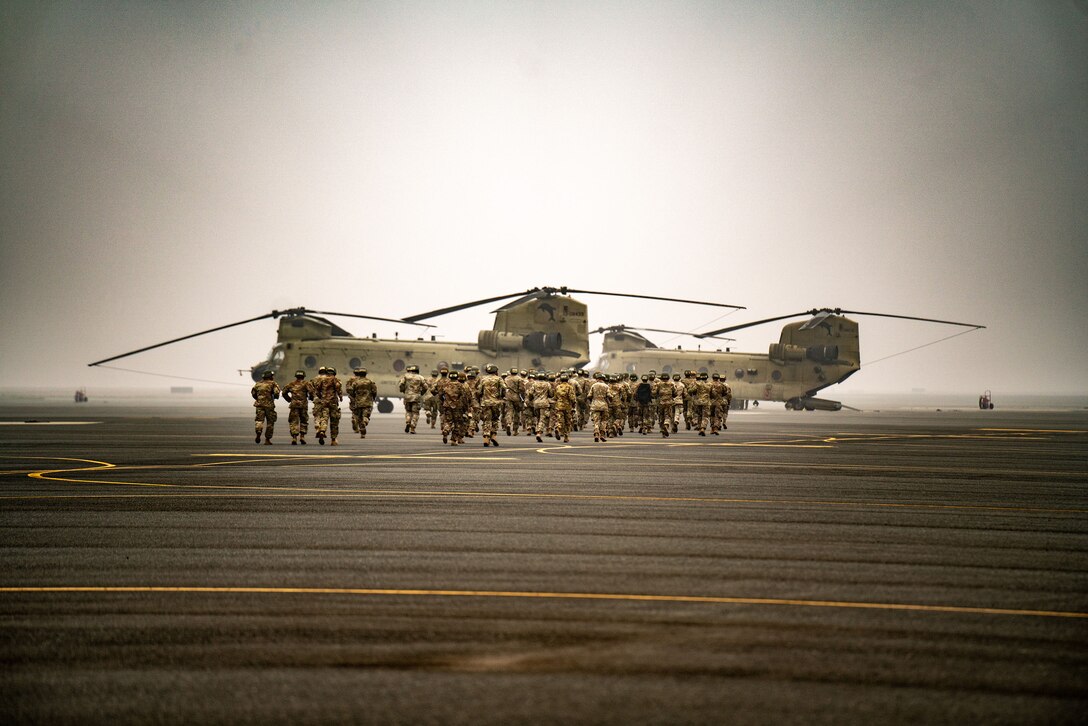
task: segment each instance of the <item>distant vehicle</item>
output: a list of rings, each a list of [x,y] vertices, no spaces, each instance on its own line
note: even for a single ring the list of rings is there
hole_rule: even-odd
[[[988,388],[979,398],[979,408],[983,410],[990,410],[994,409],[994,405],[992,401],[991,392]]]

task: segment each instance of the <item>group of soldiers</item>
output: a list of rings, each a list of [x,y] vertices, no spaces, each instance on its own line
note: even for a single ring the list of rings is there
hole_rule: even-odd
[[[255,410],[255,442],[260,444],[263,432],[265,445],[270,445],[276,420],[275,401],[282,395],[289,405],[289,423],[292,445],[306,445],[305,437],[309,427],[309,403],[313,401],[313,415],[318,442],[323,445],[328,437],[332,446],[338,445],[339,425],[341,417],[340,404],[346,391],[348,396],[353,430],[364,439],[377,394],[377,387],[374,381],[368,378],[366,368],[354,369],[355,376],[344,385],[337,376],[335,368],[321,366],[315,379],[307,380],[305,371],[296,371],[295,380],[280,388],[270,370],[252,388]]]
[[[513,368],[503,374],[491,363],[482,370],[469,366],[462,372],[445,368],[431,371],[430,379],[421,376],[417,366],[409,366],[399,382],[405,410],[405,433],[415,434],[421,412],[432,429],[440,425],[443,443],[461,446],[466,438],[482,432],[483,446],[499,446],[496,434],[504,428],[507,436],[534,435],[539,443],[546,435],[567,442],[571,433],[592,426],[595,442],[604,442],[627,431],[648,435],[658,428],[664,438],[679,431],[681,425],[704,436],[726,429],[732,393],[723,375],[692,371],[683,373],[607,374],[571,369],[559,372],[531,372]],[[307,382],[305,371],[297,371],[293,382],[282,387],[282,395],[289,403],[292,444],[304,444],[309,422],[308,401],[313,401],[316,436],[323,445],[327,434],[337,446],[342,395],[347,393],[354,431],[364,438],[378,390],[364,368],[354,369],[355,376],[342,386],[335,369],[322,367],[317,377]],[[281,392],[270,371],[252,389],[256,413],[256,443],[270,444],[276,416],[274,402]]]

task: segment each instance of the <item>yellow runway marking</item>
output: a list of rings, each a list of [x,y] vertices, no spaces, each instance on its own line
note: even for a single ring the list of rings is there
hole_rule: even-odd
[[[688,604],[762,605],[880,610],[939,613],[1084,619],[1088,618],[1087,612],[894,603],[796,599],[602,593],[464,590],[392,589],[369,588],[202,587],[128,586],[59,586],[55,587],[0,587],[0,593],[140,593],[235,594],[283,594],[415,597],[541,599],[674,603]]]

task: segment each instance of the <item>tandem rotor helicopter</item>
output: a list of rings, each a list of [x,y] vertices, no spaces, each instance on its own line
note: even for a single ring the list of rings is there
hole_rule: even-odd
[[[526,291],[490,297],[398,319],[300,308],[277,311],[166,341],[88,364],[95,367],[135,354],[221,330],[271,318],[279,320],[277,341],[266,359],[249,368],[254,381],[271,369],[282,382],[299,369],[313,378],[319,366],[335,366],[342,377],[350,377],[353,368],[365,367],[379,389],[378,412],[389,413],[394,409],[390,398],[399,398],[398,379],[409,365],[417,365],[424,376],[432,369],[462,370],[467,366],[495,363],[500,370],[582,368],[590,363],[587,306],[569,294],[590,294],[746,309],[742,306],[665,297],[584,290],[561,287],[538,287]],[[842,403],[814,397],[817,392],[858,372],[861,364],[857,323],[845,315],[869,315],[932,322],[978,329],[986,326],[925,318],[824,308],[786,315],[701,333],[615,326],[591,331],[605,334],[597,369],[611,373],[677,372],[688,369],[723,373],[732,388],[735,401],[780,401],[793,410],[840,410]],[[433,327],[423,320],[512,298],[496,310],[492,329],[479,331],[476,342],[451,342],[426,339],[355,337],[324,316],[341,316]],[[811,316],[808,321],[788,324],[766,354],[660,348],[635,331],[674,333],[714,339],[723,333],[803,315]]]
[[[254,380],[260,380],[264,371],[272,370],[280,382],[291,378],[295,370],[305,370],[309,378],[315,376],[319,366],[334,366],[342,377],[350,377],[354,368],[365,367],[379,389],[378,412],[387,413],[394,409],[390,398],[400,397],[398,381],[408,365],[417,365],[425,376],[432,369],[462,370],[467,366],[494,363],[501,369],[538,369],[581,368],[590,362],[587,306],[567,293],[624,297],[742,309],[743,306],[656,296],[580,290],[563,287],[539,287],[525,291],[486,298],[399,319],[297,308],[273,312],[156,344],[88,364],[98,366],[145,351],[233,327],[271,318],[279,319],[278,338],[267,359],[252,366],[250,372]],[[423,321],[472,307],[513,299],[494,311],[495,319],[492,330],[480,330],[476,342],[437,341],[434,337],[384,339],[355,337],[323,316],[342,316],[433,327]]]
[[[628,373],[655,370],[661,374],[691,370],[723,373],[732,390],[734,402],[753,401],[781,401],[788,410],[841,410],[842,402],[815,397],[816,392],[847,379],[861,368],[859,325],[845,315],[862,315],[913,320],[980,329],[986,326],[920,317],[824,308],[784,315],[699,333],[681,333],[699,338],[714,338],[726,333],[794,317],[809,316],[807,321],[787,324],[782,329],[778,343],[771,343],[767,354],[715,350],[711,351],[660,348],[635,330],[651,330],[620,325],[596,329],[593,333],[604,333],[603,350],[596,367],[601,371]]]

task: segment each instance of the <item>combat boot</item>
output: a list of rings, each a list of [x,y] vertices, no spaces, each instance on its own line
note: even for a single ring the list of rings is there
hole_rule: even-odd
[[[337,446],[339,445],[336,439],[334,438],[330,441],[330,445],[333,446]]]
[[[298,438],[293,436],[291,440],[291,445],[296,445],[298,444],[297,439]]]
[[[493,436],[492,435],[491,442],[494,447],[499,447],[499,445],[497,439]]]
[[[538,434],[536,436],[536,441],[542,443],[543,441],[542,435]]]
[[[259,430],[256,434],[255,439],[255,443],[260,445],[261,441],[261,433]]]
[[[307,443],[304,438],[300,437],[299,441],[300,445],[306,445]]]
[[[325,443],[325,433],[320,431],[316,434],[316,436],[320,445],[324,445]]]

